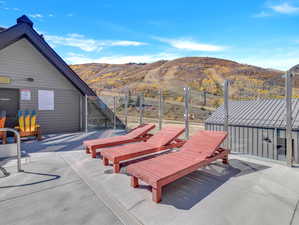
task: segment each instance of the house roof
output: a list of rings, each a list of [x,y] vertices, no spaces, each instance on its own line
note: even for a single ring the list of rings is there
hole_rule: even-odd
[[[92,96],[97,97],[96,93],[70,68],[67,64],[48,44],[44,39],[42,35],[38,34],[33,27],[33,23],[25,14],[17,19],[17,24],[0,32],[0,50],[10,45],[23,38],[26,38],[50,63],[60,71],[62,75],[66,77],[83,95]],[[113,113],[107,105],[100,99],[96,97],[96,101],[93,101],[111,121],[113,120]],[[117,118],[116,119],[119,127],[124,127],[123,123]]]
[[[17,24],[5,30],[0,33],[0,50],[17,41],[23,38],[28,39],[50,63],[54,66],[74,85],[82,94],[90,96],[96,96],[93,90],[73,71],[55,51],[49,46],[42,36],[37,33],[33,28],[33,22],[25,15],[24,15],[17,19]]]
[[[268,128],[285,128],[286,123],[285,120],[285,99],[261,99],[263,100],[239,101],[229,101],[229,125],[238,126],[263,127]],[[205,122],[207,124],[224,124],[224,108],[222,104]],[[299,129],[299,99],[293,99],[293,104],[292,106],[293,110],[292,114],[293,122],[293,129]]]

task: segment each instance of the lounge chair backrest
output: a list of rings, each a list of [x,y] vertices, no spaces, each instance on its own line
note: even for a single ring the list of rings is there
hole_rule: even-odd
[[[154,124],[146,124],[139,126],[134,129],[125,136],[128,137],[132,139],[137,138],[146,134],[146,133],[156,127],[155,126]]]
[[[148,143],[154,146],[159,147],[166,145],[170,143],[177,138],[183,133],[185,129],[184,127],[172,126],[166,126],[163,128],[152,136],[152,137],[147,140],[147,144]]]
[[[199,131],[190,138],[182,147],[180,152],[189,152],[197,154],[201,156],[202,157],[207,157],[213,154],[220,146],[223,142],[227,136],[227,132],[221,131]]]
[[[34,111],[33,109],[31,113],[30,124],[30,131],[33,132],[37,129],[36,128],[37,122],[36,124],[37,117],[35,109]]]
[[[27,109],[25,112],[20,110],[18,113],[19,125],[19,127],[20,131],[25,132],[34,132],[36,129],[36,114],[35,110],[31,111],[31,114]]]
[[[24,112],[20,110],[18,111],[18,115],[19,127],[20,131],[24,131],[23,132],[25,131],[25,127],[24,120],[25,122]]]

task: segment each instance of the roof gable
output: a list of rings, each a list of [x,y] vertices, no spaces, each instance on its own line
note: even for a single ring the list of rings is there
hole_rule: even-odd
[[[101,99],[97,97],[96,93],[71,69],[64,61],[47,43],[44,39],[43,36],[38,34],[33,28],[33,22],[26,16],[24,15],[17,19],[17,24],[11,27],[0,32],[0,50],[23,38],[26,38],[46,59],[64,76],[84,95],[96,97],[93,102],[104,114],[110,121],[113,121],[114,114],[111,110]],[[117,127],[125,128],[125,127],[121,120],[116,116]]]
[[[33,28],[33,23],[29,20],[27,16],[23,16],[17,19],[17,24],[5,30],[0,33],[0,50],[13,43],[21,39],[21,38],[25,38],[30,41],[32,45],[36,47],[44,57],[60,71],[83,95],[93,96],[97,96],[92,89],[73,71],[55,51],[49,46],[42,36],[37,33]]]

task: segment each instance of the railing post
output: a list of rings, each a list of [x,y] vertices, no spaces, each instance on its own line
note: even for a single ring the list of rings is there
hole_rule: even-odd
[[[125,94],[125,101],[124,105],[125,109],[124,107],[125,120],[125,124],[127,130],[128,124],[128,107],[129,95],[128,97],[129,93],[128,95],[128,89]]]
[[[287,140],[286,147],[287,147],[286,156],[287,166],[292,167],[293,161],[293,153],[292,134],[292,88],[293,76],[292,72],[288,71],[286,75],[286,100],[285,98],[286,104],[286,142]]]
[[[116,129],[116,96],[113,96],[113,129]]]
[[[85,132],[87,135],[88,131],[88,97],[89,96],[85,95]]]
[[[229,113],[228,101],[229,99],[229,81],[227,80],[225,80],[224,85],[224,131],[228,132]],[[225,147],[228,148],[229,139],[229,135],[228,135],[226,140],[225,143]]]
[[[139,123],[140,125],[143,124],[143,117],[144,103],[144,95],[143,93],[138,96],[140,96],[139,99],[140,100],[139,103],[139,112],[140,110],[139,119]]]
[[[163,101],[163,92],[160,88],[159,93],[159,116],[158,114],[159,118],[159,130],[163,129],[162,128],[163,118],[163,104],[164,106]]]
[[[189,87],[185,87],[184,90],[184,111],[185,127],[185,137],[187,141],[189,138],[189,109],[190,93],[190,89]]]

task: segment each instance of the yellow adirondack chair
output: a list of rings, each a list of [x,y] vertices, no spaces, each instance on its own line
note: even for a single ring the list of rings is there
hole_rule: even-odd
[[[18,112],[18,116],[19,126],[15,127],[19,132],[21,137],[27,137],[34,136],[38,139],[36,140],[41,140],[40,127],[37,123],[37,118],[36,113],[34,110],[30,113],[26,110],[25,112],[21,111]]]
[[[6,112],[4,111],[2,111],[0,115],[0,128],[4,128],[5,126],[6,116]],[[7,132],[3,132],[5,131],[1,132],[0,133],[0,139],[2,139],[2,144],[6,144],[7,142]]]

